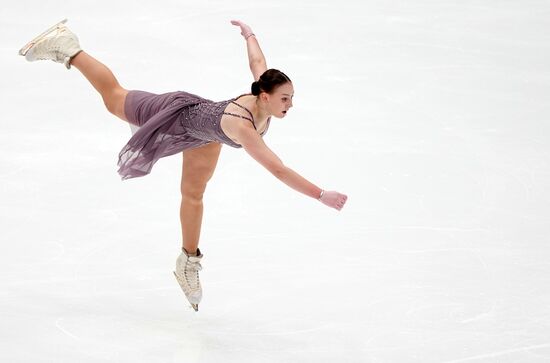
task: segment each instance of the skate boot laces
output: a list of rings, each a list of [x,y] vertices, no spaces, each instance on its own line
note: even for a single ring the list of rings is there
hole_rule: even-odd
[[[56,62],[63,62],[67,56],[65,53],[65,48],[67,48],[67,43],[73,40],[74,38],[68,29],[63,25],[61,25],[50,35],[43,39],[35,45],[36,49],[34,53],[35,60],[52,60]]]
[[[186,262],[184,268],[184,276],[191,290],[196,290],[200,288],[199,274],[197,273],[202,270],[202,266],[199,259],[195,260],[191,256]]]

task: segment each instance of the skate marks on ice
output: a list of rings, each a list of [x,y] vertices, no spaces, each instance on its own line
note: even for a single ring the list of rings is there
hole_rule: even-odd
[[[522,353],[531,351],[535,351],[541,349],[545,349],[550,348],[550,343],[545,343],[547,344],[542,344],[526,346],[517,348],[503,350],[490,353],[482,354],[461,359],[442,362],[443,363],[459,363],[477,361],[483,361],[489,359],[497,359],[500,357],[504,357],[516,353]],[[544,355],[541,355],[540,358],[544,357]]]
[[[57,329],[58,329],[71,338],[75,340],[80,341],[81,339],[75,335],[70,332],[62,326],[62,324],[64,320],[64,318],[59,318],[55,321],[55,325]]]

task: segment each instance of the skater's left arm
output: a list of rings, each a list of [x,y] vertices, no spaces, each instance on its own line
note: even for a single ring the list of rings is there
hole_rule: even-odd
[[[288,167],[284,165],[282,161],[265,143],[262,138],[258,136],[255,130],[245,129],[238,136],[238,140],[241,144],[244,150],[255,160],[264,167],[274,176],[293,189],[312,198],[318,199],[322,191],[322,189],[312,183]]]
[[[255,81],[257,81],[263,73],[267,70],[267,66],[266,61],[257,39],[251,28],[246,24],[240,21],[236,20],[232,20],[231,23],[236,26],[239,26],[241,30],[241,35],[245,38],[247,45],[247,51],[250,69],[253,75]]]
[[[238,141],[246,152],[269,171],[278,179],[293,189],[317,200],[330,207],[341,210],[347,201],[347,196],[335,191],[325,191],[312,183],[290,168],[284,165],[280,158],[269,148],[255,130],[248,125],[236,129],[235,135]]]

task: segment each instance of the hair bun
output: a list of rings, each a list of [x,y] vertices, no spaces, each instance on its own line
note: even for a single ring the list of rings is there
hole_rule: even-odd
[[[261,93],[261,89],[259,84],[260,83],[256,81],[252,83],[251,87],[251,91],[252,95],[257,96]]]
[[[274,91],[280,86],[287,83],[291,83],[290,79],[282,72],[276,69],[268,69],[260,76],[258,80],[252,83],[251,88],[251,93],[256,96],[260,95],[260,93],[264,92],[268,94],[273,94]]]

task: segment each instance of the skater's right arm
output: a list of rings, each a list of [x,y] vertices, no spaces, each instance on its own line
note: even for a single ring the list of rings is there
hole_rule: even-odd
[[[267,70],[267,66],[265,58],[254,33],[253,33],[251,28],[246,24],[240,21],[236,20],[232,20],[231,23],[236,26],[239,26],[241,30],[241,35],[245,38],[247,45],[247,51],[250,69],[253,75],[255,81],[257,81],[263,73]]]

